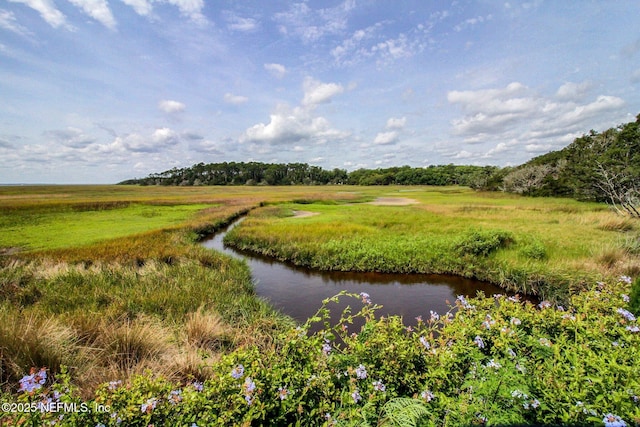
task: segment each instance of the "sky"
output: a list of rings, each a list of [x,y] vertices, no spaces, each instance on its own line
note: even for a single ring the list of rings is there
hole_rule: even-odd
[[[640,4],[637,0],[457,1],[393,0],[244,0],[0,0],[0,183],[107,184],[199,163],[254,161],[276,163],[301,162],[332,169],[381,168],[406,165],[417,167],[444,164],[516,166],[538,155],[562,148],[592,129],[600,131],[634,120],[640,111]]]

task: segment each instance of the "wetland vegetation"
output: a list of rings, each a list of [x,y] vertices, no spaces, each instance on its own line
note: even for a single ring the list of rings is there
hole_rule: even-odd
[[[0,296],[0,381],[3,401],[31,405],[35,412],[2,412],[0,420],[4,424],[105,425],[398,425],[442,425],[556,423],[599,424],[620,418],[630,426],[640,421],[638,300],[640,263],[637,243],[640,227],[635,220],[618,215],[603,204],[478,192],[462,187],[360,187],[356,186],[270,187],[49,186],[0,188]],[[374,316],[377,302],[366,295],[343,295],[336,299],[351,301],[341,319],[327,320],[332,298],[306,324],[298,325],[257,298],[247,264],[196,245],[200,239],[248,212],[248,218],[227,237],[230,244],[318,269],[368,271],[452,273],[487,280],[509,289],[540,295],[539,307],[500,295],[456,300],[450,313],[432,313],[410,328],[397,316]],[[51,401],[109,409],[59,413],[43,410]],[[390,206],[369,203],[379,198],[411,199],[416,203]],[[352,326],[356,318],[364,320],[362,328]],[[301,210],[319,215],[295,216]]]

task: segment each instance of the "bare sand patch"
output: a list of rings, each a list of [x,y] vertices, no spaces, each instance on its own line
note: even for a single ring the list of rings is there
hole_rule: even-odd
[[[380,197],[373,201],[368,203],[372,205],[393,206],[403,206],[415,204],[419,204],[419,201],[410,198],[388,197]]]
[[[319,215],[319,213],[318,212],[314,212],[298,210],[294,210],[293,213],[294,214],[293,217],[298,218],[308,217],[313,216]]]

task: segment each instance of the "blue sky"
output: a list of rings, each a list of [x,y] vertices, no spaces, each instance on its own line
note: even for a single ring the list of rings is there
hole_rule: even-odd
[[[232,161],[303,162],[328,168],[348,169],[439,164],[516,165],[545,152],[561,148],[590,129],[601,130],[634,120],[640,109],[640,3],[636,1],[444,1],[346,0],[342,1],[85,0],[1,0],[0,13],[0,183],[110,183],[197,163]]]

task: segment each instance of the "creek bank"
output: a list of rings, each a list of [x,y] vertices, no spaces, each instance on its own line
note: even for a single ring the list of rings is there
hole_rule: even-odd
[[[210,238],[200,242],[206,247],[245,261],[249,267],[255,284],[256,293],[270,302],[272,306],[300,322],[304,322],[310,317],[314,315],[324,299],[332,297],[342,291],[369,294],[372,301],[383,306],[379,315],[401,315],[408,325],[415,324],[417,316],[428,317],[431,311],[442,313],[449,311],[451,305],[459,295],[474,296],[481,290],[486,296],[506,292],[497,286],[489,283],[456,276],[419,274],[363,272],[321,271],[296,265],[252,252],[235,249],[224,244],[225,235],[243,221],[244,217],[240,217],[226,228],[222,229]],[[336,310],[342,310],[346,306],[336,306]]]

